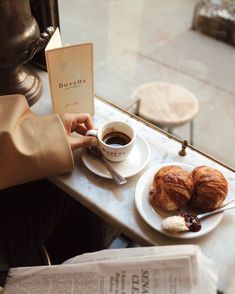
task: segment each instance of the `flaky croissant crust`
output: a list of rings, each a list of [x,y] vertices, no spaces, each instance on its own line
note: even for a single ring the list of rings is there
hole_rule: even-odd
[[[192,177],[194,189],[193,190],[193,195],[191,201],[191,206],[195,209],[207,211],[213,210],[221,206],[228,192],[228,184],[226,180],[221,172],[213,168],[206,166],[200,166],[195,168],[192,172]]]
[[[167,210],[176,210],[180,208],[186,204],[190,200],[192,193],[193,187],[191,174],[179,167],[180,166],[169,165],[171,166],[166,166],[161,168],[154,176],[151,187],[150,194],[150,200],[153,205],[157,207],[163,208]]]

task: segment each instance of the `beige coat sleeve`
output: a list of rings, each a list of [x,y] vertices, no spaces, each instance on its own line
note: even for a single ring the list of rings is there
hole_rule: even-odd
[[[71,149],[69,145],[63,125],[58,115],[54,114],[39,116],[32,113],[29,108],[25,97],[21,95],[10,95],[6,96],[0,96],[0,189],[46,177],[54,176],[54,175],[71,171],[74,163]]]

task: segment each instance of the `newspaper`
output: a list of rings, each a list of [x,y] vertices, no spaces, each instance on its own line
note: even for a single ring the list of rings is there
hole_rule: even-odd
[[[64,294],[77,293],[86,294],[90,293],[95,294],[135,294],[139,293],[150,294],[186,294],[203,293],[212,294],[216,293],[216,289],[217,275],[214,264],[206,257],[201,252],[197,245],[177,245],[175,246],[161,246],[118,249],[103,250],[98,252],[84,254],[68,260],[63,265],[17,268],[11,269],[7,282],[4,288],[4,294],[25,294],[31,293],[35,294],[48,293]]]

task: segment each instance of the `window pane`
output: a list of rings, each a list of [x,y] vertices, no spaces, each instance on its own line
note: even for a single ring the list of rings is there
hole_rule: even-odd
[[[94,63],[95,93],[110,100],[114,103],[124,108],[129,104],[134,93],[141,85],[152,82],[165,82],[181,86],[191,92],[196,98],[199,104],[199,110],[193,121],[193,143],[196,147],[233,167],[235,166],[235,52],[233,42],[235,42],[235,25],[234,18],[227,24],[228,15],[224,10],[214,6],[224,4],[219,1],[210,2],[208,7],[196,6],[198,0],[118,0],[102,0],[98,1],[72,0],[63,1],[59,0],[59,6],[60,22],[63,44],[73,44],[85,42],[94,42]],[[190,123],[186,123],[181,126],[165,128],[180,138],[190,140]],[[181,104],[171,110],[181,115]],[[196,29],[192,29],[193,22]],[[151,95],[155,95],[150,88]],[[158,103],[152,107],[158,107]]]

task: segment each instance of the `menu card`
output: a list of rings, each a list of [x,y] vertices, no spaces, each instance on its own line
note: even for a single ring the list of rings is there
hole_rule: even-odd
[[[79,44],[63,46],[59,29],[57,28],[54,33],[45,49],[45,53],[50,87],[53,111],[59,114],[67,112],[83,112],[91,114],[89,115],[94,115],[94,106],[93,83],[93,47],[92,43]]]

